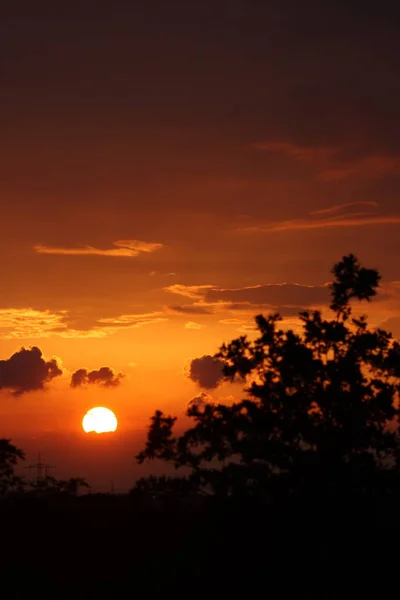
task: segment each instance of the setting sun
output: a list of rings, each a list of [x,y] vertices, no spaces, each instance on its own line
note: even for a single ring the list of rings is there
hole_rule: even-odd
[[[82,423],[83,430],[87,433],[92,432],[100,433],[113,432],[117,429],[118,422],[116,416],[110,409],[103,407],[96,407],[89,410],[83,418]]]

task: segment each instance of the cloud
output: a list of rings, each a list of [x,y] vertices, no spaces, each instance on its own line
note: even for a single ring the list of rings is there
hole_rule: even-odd
[[[109,367],[101,367],[101,369],[89,371],[83,368],[79,369],[72,374],[70,383],[70,387],[74,388],[92,384],[97,384],[103,387],[117,387],[120,383],[124,375],[121,373],[116,373]]]
[[[210,308],[196,304],[188,304],[184,305],[179,305],[167,306],[167,310],[179,313],[186,314],[190,314],[197,315],[195,314],[208,315],[213,314],[213,312]]]
[[[160,243],[156,243],[148,242],[137,240],[119,240],[115,242],[114,241],[114,245],[119,247],[126,248],[130,249],[134,251],[147,253],[151,253],[164,247],[164,245]]]
[[[400,157],[396,156],[384,156],[375,155],[363,157],[352,161],[345,162],[341,164],[329,166],[319,174],[319,179],[327,181],[334,180],[342,180],[357,177],[370,178],[368,179],[378,178],[389,173],[398,171],[400,168]]]
[[[182,312],[188,314],[214,315],[215,314],[229,312],[251,312],[253,315],[255,311],[264,312],[278,312],[283,316],[295,315],[304,310],[305,306],[279,306],[275,304],[267,303],[258,303],[247,301],[241,301],[237,302],[218,300],[219,301],[209,302],[202,301],[196,302],[191,305],[185,305],[185,310],[179,310],[176,312]],[[213,290],[217,290],[220,288],[213,288]],[[172,309],[176,307],[166,307]],[[238,288],[241,289],[249,289],[247,288]]]
[[[247,320],[236,318],[229,318],[220,320],[219,319],[219,323],[226,325],[243,325],[247,323]]]
[[[0,309],[0,339],[30,339],[47,338],[53,335],[64,338],[103,338],[122,328],[137,328],[147,325],[166,321],[164,313],[160,312],[137,314],[120,315],[116,317],[95,319],[90,315],[80,315],[78,319],[76,315],[66,310],[55,311],[34,309],[29,308],[10,308]],[[86,322],[91,325],[86,327]]]
[[[344,209],[356,206],[379,207],[378,203],[374,201],[356,201],[352,202],[346,203],[312,211],[308,214],[313,215],[330,214],[342,211]]]
[[[101,318],[96,321],[100,326],[100,327],[106,331],[110,331],[122,328],[138,328],[147,325],[168,321],[168,318],[165,318],[161,312],[153,312],[155,313],[133,314],[120,315],[113,318]]]
[[[34,246],[34,250],[40,254],[63,255],[74,255],[120,257],[133,257],[137,256],[141,253],[148,253],[153,252],[164,247],[164,245],[159,243],[151,243],[138,240],[119,240],[112,243],[117,248],[105,249],[101,249],[90,246],[85,246],[73,248],[52,246],[37,244]]]
[[[283,221],[268,225],[262,226],[257,226],[241,229],[242,231],[257,232],[274,232],[302,230],[311,230],[329,228],[335,228],[356,227],[376,225],[394,225],[400,223],[400,215],[374,216],[365,216],[361,215],[350,215],[329,219],[313,220],[303,219],[299,219],[288,221]]]
[[[223,380],[223,368],[226,363],[222,360],[209,355],[203,355],[202,357],[193,359],[189,362],[187,375],[191,380],[199,385],[199,387],[207,389],[214,389],[218,387]]]
[[[23,339],[48,337],[58,331],[63,331],[66,327],[64,320],[68,311],[35,310],[37,309],[29,308],[6,308],[0,309],[0,338],[6,339],[25,338]]]
[[[223,301],[232,303],[231,306],[238,308],[237,302],[245,302],[258,305],[258,307],[267,305],[272,309],[278,306],[288,306],[302,307],[325,304],[329,299],[329,290],[327,286],[314,286],[302,285],[295,283],[283,283],[279,284],[264,284],[235,288],[213,288],[207,291],[205,299],[210,302],[216,302]]]
[[[289,141],[269,141],[265,142],[258,142],[248,145],[247,149],[280,154],[314,169],[316,174],[316,178],[323,181],[342,180],[353,178],[367,178],[371,179],[378,178],[389,173],[398,171],[400,167],[400,156],[377,152],[372,150],[361,149],[356,145],[352,146],[348,144],[344,147],[340,146],[299,145]]]
[[[236,288],[220,288],[209,285],[193,286],[178,285],[171,287],[180,288],[178,292],[175,288],[173,292],[188,296],[186,288],[196,289],[196,296],[201,302],[192,304],[195,311],[199,308],[208,310],[212,312],[218,310],[253,310],[257,308],[262,310],[267,309],[275,310],[277,306],[284,307],[299,307],[326,304],[329,299],[329,290],[327,285],[319,286],[303,285],[295,283],[282,283],[278,284],[261,284]]]
[[[356,227],[378,225],[394,225],[400,223],[400,215],[387,215],[377,212],[378,203],[361,201],[337,205],[310,212],[306,218],[271,222],[240,228],[237,230],[244,232],[267,233],[289,231],[310,230],[334,228],[341,228]],[[374,210],[362,210],[349,212],[346,209],[353,207],[366,207]]]
[[[194,411],[198,413],[204,412],[206,406],[214,403],[213,397],[203,391],[200,394],[192,398],[187,404],[187,412]]]
[[[201,299],[204,295],[205,290],[209,289],[214,287],[211,285],[186,285],[176,284],[163,288],[164,291],[175,294],[187,297],[193,299]]]
[[[0,389],[6,389],[11,390],[14,395],[20,395],[32,391],[44,389],[46,384],[56,377],[62,375],[62,371],[57,362],[56,358],[47,361],[43,358],[41,350],[37,347],[33,347],[28,349],[23,348],[14,354],[8,359],[4,360],[0,360]]]
[[[235,330],[243,334],[248,334],[248,333],[256,331],[257,329],[254,318],[250,319],[229,318],[227,319],[223,319],[218,322],[224,325],[234,326]]]
[[[338,152],[340,149],[324,146],[301,146],[288,141],[269,142],[256,142],[249,145],[246,147],[249,149],[283,154],[296,160],[305,163],[314,163],[319,164],[324,163]]]
[[[204,328],[206,326],[197,323],[195,322],[190,321],[185,324],[185,328],[187,329],[194,330],[199,330]]]

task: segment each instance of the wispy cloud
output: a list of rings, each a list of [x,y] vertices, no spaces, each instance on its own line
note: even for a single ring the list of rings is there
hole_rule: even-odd
[[[101,318],[96,320],[89,326],[85,328],[73,327],[74,315],[65,310],[60,311],[40,310],[29,308],[6,308],[0,310],[0,339],[32,339],[47,338],[51,336],[56,336],[64,338],[104,338],[122,328],[135,328],[167,321],[163,313],[159,312],[140,314],[122,315],[112,318]]]
[[[251,149],[270,152],[281,153],[301,162],[308,163],[320,163],[325,161],[336,154],[341,148],[321,146],[303,146],[297,145],[289,141],[276,141],[274,142],[255,142],[247,147]]]
[[[164,247],[162,243],[151,243],[138,240],[119,240],[113,243],[115,248],[104,249],[96,248],[91,246],[71,247],[65,247],[49,246],[41,244],[36,244],[33,249],[39,254],[62,255],[68,255],[75,256],[79,255],[88,256],[127,257],[133,257],[137,256],[141,253],[148,253],[153,252]]]
[[[193,299],[201,299],[206,291],[215,287],[211,285],[190,285],[176,284],[163,288],[163,290],[171,293],[187,297]]]
[[[314,220],[310,219],[299,219],[270,223],[264,225],[238,229],[241,231],[256,232],[276,232],[302,230],[311,230],[327,228],[334,228],[357,227],[376,225],[393,225],[400,224],[400,215],[370,215],[361,215],[347,215],[335,218]]]
[[[136,314],[127,314],[112,318],[100,318],[97,322],[100,326],[102,328],[106,330],[110,330],[122,328],[138,328],[147,325],[168,321],[168,318],[164,317],[162,312],[152,312],[154,313]]]
[[[202,306],[201,303],[195,303],[191,304],[167,306],[166,310],[171,312],[185,315],[209,315],[214,313],[210,308],[206,306]]]
[[[291,315],[304,307],[325,305],[329,298],[329,291],[327,285],[314,286],[295,283],[277,283],[275,284],[262,284],[233,288],[220,288],[210,285],[189,286],[181,285],[173,286],[173,292],[188,296],[188,290],[195,302],[191,305],[185,305],[185,311],[179,311],[188,314],[203,314],[227,312],[233,313],[237,311],[241,313],[257,310],[264,311],[270,311],[279,310]],[[193,296],[193,289],[197,291]]]
[[[274,221],[238,228],[238,231],[247,232],[277,232],[303,230],[311,230],[329,228],[340,228],[357,227],[377,225],[395,225],[400,223],[400,215],[386,215],[378,212],[379,203],[372,201],[356,201],[319,209],[313,210],[305,218],[279,221]],[[353,208],[369,208],[372,210],[362,210],[348,211]]]
[[[190,321],[185,324],[185,328],[191,330],[199,330],[204,328],[206,326],[197,323],[195,322]]]
[[[227,319],[223,319],[219,320],[219,323],[226,325],[235,326],[243,325],[247,323],[248,321],[247,319],[233,318],[225,318]]]
[[[327,165],[325,169],[320,173],[319,178],[324,181],[339,180],[347,179],[352,177],[356,178],[359,177],[372,179],[377,178],[386,174],[400,170],[400,157],[394,156],[385,156],[373,155],[357,158],[359,159],[345,161],[335,164]]]
[[[342,180],[355,177],[370,178],[375,178],[400,169],[400,156],[368,152],[364,149],[354,146],[349,153],[349,148],[320,146],[302,146],[289,141],[267,141],[253,143],[247,146],[248,149],[280,154],[314,169],[316,178],[323,181]]]
[[[319,215],[336,213],[352,207],[357,206],[377,207],[380,205],[374,201],[355,201],[353,202],[346,203],[312,211],[308,214],[313,215]]]
[[[0,310],[0,337],[4,339],[11,339],[20,338],[31,339],[49,337],[56,330],[63,330],[66,328],[64,321],[68,311],[61,311],[55,312],[48,310],[38,310],[30,308],[4,308]]]

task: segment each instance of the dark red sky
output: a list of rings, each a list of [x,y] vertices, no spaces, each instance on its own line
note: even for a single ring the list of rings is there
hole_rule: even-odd
[[[290,325],[296,326],[294,316],[300,308],[325,305],[330,266],[345,253],[354,252],[366,266],[379,268],[385,278],[381,298],[370,308],[372,323],[387,322],[399,335],[400,118],[400,10],[397,2],[262,0],[121,1],[105,2],[83,0],[69,3],[15,1],[0,8],[0,253],[0,358],[6,360],[22,346],[38,345],[47,358],[56,355],[63,363],[63,374],[32,392],[29,382],[17,400],[12,394],[19,382],[0,382],[0,435],[18,437],[23,445],[36,436],[49,437],[32,445],[33,455],[42,444],[51,463],[54,434],[65,436],[65,464],[72,467],[82,413],[95,403],[108,405],[117,412],[123,431],[134,431],[132,444],[140,446],[149,417],[156,407],[182,413],[187,401],[201,391],[185,374],[186,360],[215,351],[221,342],[249,329],[254,313],[279,307]],[[119,386],[69,389],[70,374],[78,368],[97,369],[105,364],[124,375]],[[230,397],[233,391],[222,386],[211,392],[219,398]]]

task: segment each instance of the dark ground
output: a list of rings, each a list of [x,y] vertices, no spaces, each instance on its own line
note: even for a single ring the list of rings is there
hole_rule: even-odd
[[[362,504],[348,500],[329,507],[310,499],[301,504],[270,506],[247,500],[210,501],[199,507],[175,498],[162,507],[151,507],[135,502],[128,496],[90,495],[78,498],[23,498],[12,505],[1,505],[1,579],[4,598],[95,598],[99,596],[113,598],[268,598],[327,599],[398,596],[398,539],[400,529],[395,517],[399,512],[394,501],[381,506],[375,500]]]

